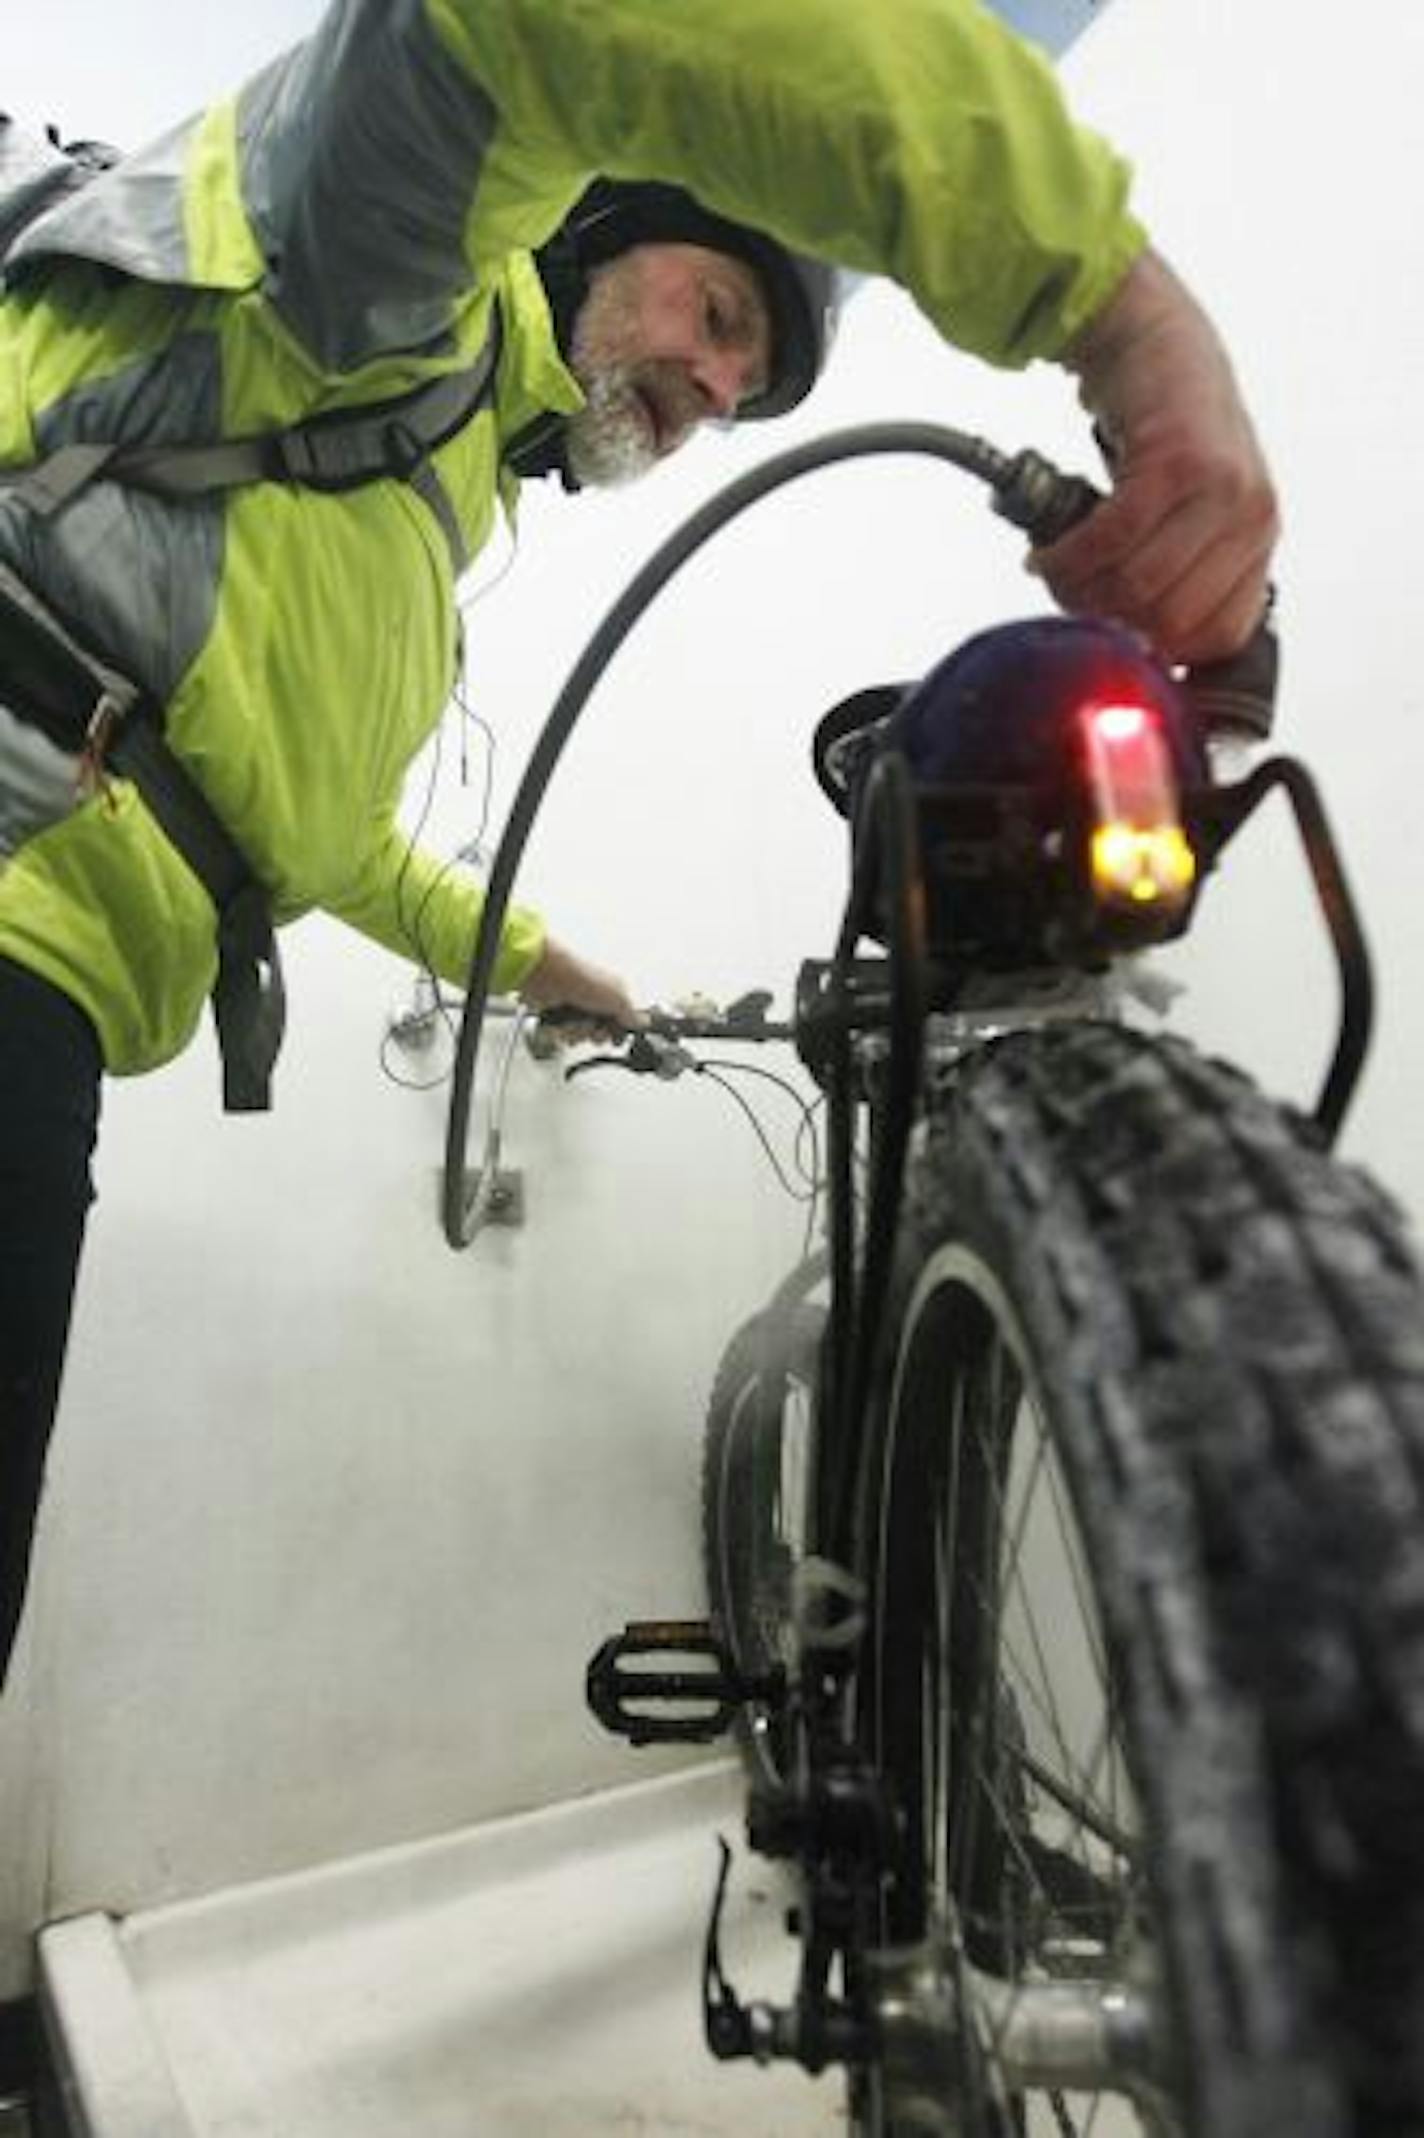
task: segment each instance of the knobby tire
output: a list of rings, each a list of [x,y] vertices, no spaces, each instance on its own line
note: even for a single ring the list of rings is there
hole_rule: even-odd
[[[883,1891],[882,1938],[894,1945],[934,1936],[969,1970],[1011,1982],[1059,1973],[1162,1982],[1158,2073],[1142,2094],[1141,2128],[1203,2138],[1415,2138],[1424,2130],[1424,1304],[1400,1216],[1370,1180],[1325,1153],[1310,1127],[1184,1045],[1111,1025],[1071,1023],[987,1042],[955,1065],[917,1134],[867,1441],[860,1515],[869,1617],[857,1726],[896,1797],[903,1835]],[[962,2130],[972,2134],[1123,2128],[1078,2100],[1035,2101],[994,2072],[995,2039],[982,2014],[960,2052]],[[852,2087],[855,2127],[880,2138],[917,2130],[872,2071]],[[1029,1608],[1051,1527],[1050,1608],[1033,1623]]]

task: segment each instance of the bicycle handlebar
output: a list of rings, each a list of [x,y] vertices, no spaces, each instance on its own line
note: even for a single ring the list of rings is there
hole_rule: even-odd
[[[671,1080],[702,1065],[687,1050],[685,1042],[693,1040],[730,1044],[792,1043],[797,1029],[791,1021],[771,1019],[765,1014],[773,998],[769,991],[758,990],[742,997],[723,1010],[708,1010],[685,1014],[651,1007],[641,1027],[615,1025],[599,1028],[609,1044],[623,1051],[587,1056],[565,1071],[567,1081],[595,1068],[618,1067],[631,1073]],[[588,1025],[587,1013],[570,1004],[542,1012],[529,1037],[530,1051],[543,1060],[555,1049],[552,1037],[541,1044],[541,1035],[554,1035],[571,1025]]]
[[[557,1005],[540,1013],[535,1030],[555,1033],[572,1025],[594,1025],[620,1041],[633,1038],[642,1030],[673,1041],[692,1039],[755,1043],[792,1040],[796,1028],[789,1022],[772,1020],[765,1015],[773,999],[770,990],[755,990],[738,998],[724,1009],[683,1013],[651,1005],[644,1014],[644,1024],[635,1027],[601,1023],[578,1005]]]

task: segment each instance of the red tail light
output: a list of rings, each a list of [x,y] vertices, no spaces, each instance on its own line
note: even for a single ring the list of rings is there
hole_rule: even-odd
[[[1131,703],[1106,703],[1088,708],[1080,717],[1091,820],[1089,863],[1094,892],[1104,904],[1180,908],[1191,894],[1197,864],[1181,823],[1178,783],[1160,719],[1154,708]]]

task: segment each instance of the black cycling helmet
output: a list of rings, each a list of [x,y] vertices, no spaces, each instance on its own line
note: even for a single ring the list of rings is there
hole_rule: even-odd
[[[808,394],[822,369],[837,312],[837,275],[830,264],[794,252],[766,234],[708,210],[683,188],[658,182],[628,182],[600,178],[585,191],[557,233],[536,255],[565,354],[592,269],[638,244],[663,241],[700,244],[746,261],[758,273],[767,301],[771,327],[770,377],[765,391],[738,407],[735,420],[757,420],[785,413]]]

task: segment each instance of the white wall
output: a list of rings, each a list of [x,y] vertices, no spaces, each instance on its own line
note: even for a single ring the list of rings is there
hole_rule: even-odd
[[[530,1222],[453,1257],[434,1223],[443,1098],[394,1091],[375,1059],[386,1011],[409,992],[396,964],[319,922],[288,939],[294,1024],[271,1120],[222,1121],[209,1043],[162,1077],[110,1090],[96,1217],[21,1669],[0,1721],[0,1995],[25,1979],[25,1929],[39,1917],[97,1904],[120,1909],[427,1831],[646,1770],[599,1740],[581,1712],[581,1665],[598,1635],[630,1613],[694,1607],[698,1417],[721,1338],[795,1254],[800,1228],[731,1107],[714,1090],[515,1072],[507,1157],[527,1169]],[[1424,74],[1424,23],[1404,0],[1311,18],[1285,0],[1118,0],[1066,68],[1078,103],[1138,153],[1141,201],[1167,249],[1227,321],[1281,477],[1291,528],[1280,566],[1287,674],[1282,736],[1325,776],[1374,936],[1384,990],[1380,1039],[1349,1143],[1424,1208],[1424,1154],[1414,1106],[1424,1045],[1416,996],[1421,683],[1409,662],[1415,606],[1412,389],[1424,330],[1418,226],[1404,159]],[[855,685],[914,673],[967,630],[1038,604],[1008,535],[947,470],[899,463],[820,476],[749,519],[688,571],[611,673],[570,752],[530,855],[530,888],[572,940],[623,968],[643,997],[776,986],[833,937],[840,830],[809,788],[804,742],[820,710]],[[472,607],[472,697],[499,727],[501,798],[581,639],[652,542],[733,469],[802,434],[873,415],[933,416],[1082,459],[1082,427],[1057,373],[1002,379],[943,352],[893,292],[867,291],[850,314],[837,372],[804,422],[701,449],[640,497],[529,501],[516,571]],[[1265,836],[1210,896],[1185,1021],[1293,1094],[1309,1091],[1331,1023],[1330,982],[1285,842]],[[266,16],[205,18],[202,90],[248,63],[312,11],[270,0]],[[454,781],[441,790],[431,827],[448,844],[470,832],[475,803]],[[103,75],[57,114],[77,130],[106,130]],[[24,109],[29,85],[12,65],[6,96]],[[153,40],[158,9],[124,4]]]
[[[1106,130],[1139,143],[1142,204],[1161,238],[1228,326],[1283,489],[1287,528],[1279,563],[1284,680],[1279,738],[1321,776],[1373,944],[1381,990],[1376,1045],[1345,1145],[1424,1211],[1424,1129],[1418,1112],[1424,1044],[1419,796],[1424,789],[1424,677],[1417,658],[1419,426],[1417,400],[1424,346],[1424,242],[1418,224],[1410,115],[1424,90],[1424,17],[1402,0],[1368,0],[1349,14],[1270,3],[1243,10],[1224,0],[1134,0],[1115,8],[1081,50],[1082,99]],[[1280,819],[1245,834],[1202,918],[1189,1020],[1282,1092],[1313,1097],[1334,1017],[1334,984],[1297,856]]]

